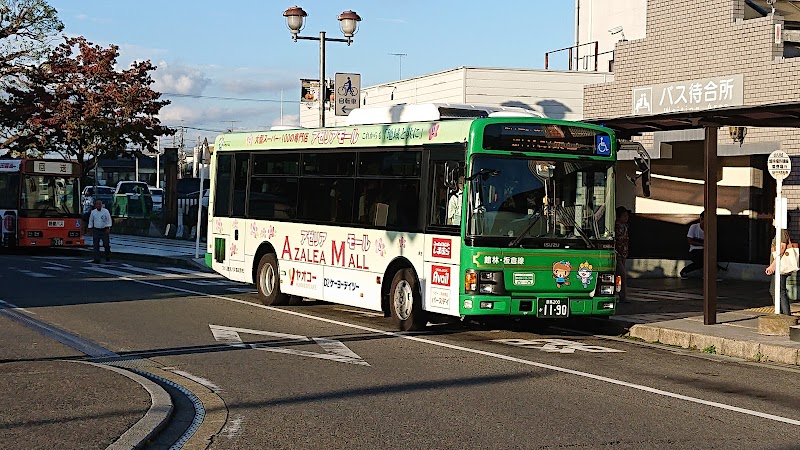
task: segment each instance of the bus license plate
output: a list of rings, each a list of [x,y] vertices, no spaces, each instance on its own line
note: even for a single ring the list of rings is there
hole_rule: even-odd
[[[560,318],[569,317],[570,308],[569,307],[569,299],[538,299],[537,312],[537,317],[544,318]]]
[[[63,246],[64,244],[64,240],[61,238],[55,238],[51,239],[51,245],[54,246]]]

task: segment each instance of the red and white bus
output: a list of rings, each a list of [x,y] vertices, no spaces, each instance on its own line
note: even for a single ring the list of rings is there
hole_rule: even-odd
[[[0,247],[41,247],[84,246],[80,213],[80,186],[81,167],[78,163],[56,160],[32,159],[0,159],[0,218],[2,218],[2,234],[0,238]]]

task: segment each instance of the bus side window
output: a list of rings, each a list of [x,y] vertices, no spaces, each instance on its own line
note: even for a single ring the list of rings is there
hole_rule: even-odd
[[[431,163],[432,191],[430,218],[430,224],[437,226],[447,226],[447,213],[449,201],[452,195],[456,193],[452,186],[449,186],[446,171],[448,167],[455,167],[459,163],[455,161],[437,161]]]

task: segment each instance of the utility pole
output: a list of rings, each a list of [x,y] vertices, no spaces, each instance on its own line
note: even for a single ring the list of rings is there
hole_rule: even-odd
[[[389,53],[389,55],[396,56],[398,57],[399,63],[399,80],[402,80],[402,58],[408,55],[405,53]]]

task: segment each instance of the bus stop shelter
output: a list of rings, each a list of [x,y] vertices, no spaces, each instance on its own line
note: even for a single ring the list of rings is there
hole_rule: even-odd
[[[800,128],[800,101],[788,102],[697,111],[691,111],[641,116],[643,115],[602,119],[587,119],[586,122],[602,125],[614,130],[620,139],[629,139],[642,133],[703,128],[705,132],[704,143],[704,210],[712,212],[717,212],[717,183],[718,157],[717,153],[718,133],[719,127],[792,128]],[[705,220],[704,265],[703,269],[704,321],[706,325],[716,324],[717,301],[716,279],[717,275],[717,221],[716,214],[707,214]]]

